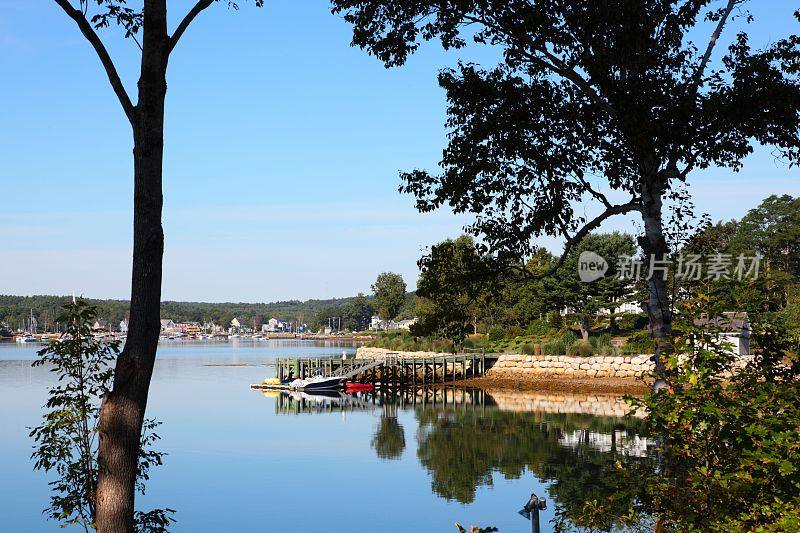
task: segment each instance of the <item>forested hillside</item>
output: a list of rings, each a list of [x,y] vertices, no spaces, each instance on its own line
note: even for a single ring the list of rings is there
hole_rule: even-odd
[[[352,328],[350,323],[357,318],[351,315],[372,312],[372,297],[360,295],[353,297],[326,299],[318,299],[303,301],[295,300],[266,303],[217,303],[164,301],[161,306],[161,316],[176,321],[212,322],[222,325],[228,325],[233,317],[252,323],[253,318],[258,317],[264,320],[274,317],[286,321],[298,320],[307,323],[315,329],[326,324],[328,317],[341,316],[342,327]],[[41,331],[45,324],[50,325],[59,313],[61,306],[71,300],[71,296],[52,296],[48,295],[26,296],[0,295],[0,328],[16,329],[27,322],[32,311]],[[117,324],[127,315],[129,304],[128,300],[102,300],[86,298],[88,302],[99,307],[99,316],[113,324]],[[410,309],[413,296],[409,293],[406,307]]]

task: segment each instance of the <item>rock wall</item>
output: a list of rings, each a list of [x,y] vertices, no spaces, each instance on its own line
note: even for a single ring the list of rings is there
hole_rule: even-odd
[[[447,356],[448,354],[434,352],[416,351],[412,352],[406,351],[396,351],[383,348],[378,348],[362,346],[357,348],[356,355],[356,359],[382,359],[389,355],[395,357],[408,359],[417,358],[426,358]]]
[[[504,374],[569,377],[584,378],[588,377],[627,378],[634,378],[653,371],[653,364],[649,355],[607,356],[571,356],[502,354],[493,367],[487,371],[487,375],[493,375]]]
[[[502,354],[487,372],[488,376],[508,375],[518,377],[528,375],[586,378],[597,377],[620,378],[634,378],[653,371],[653,364],[649,355],[603,356],[565,356],[541,355]],[[390,354],[395,357],[407,358],[441,357],[448,354],[429,352],[412,352],[394,351],[382,348],[358,347],[356,358],[381,359]]]

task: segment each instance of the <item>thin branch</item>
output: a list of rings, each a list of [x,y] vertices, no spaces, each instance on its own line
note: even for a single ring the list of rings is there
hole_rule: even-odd
[[[598,191],[593,188],[586,179],[577,173],[576,172],[575,176],[584,188],[585,191],[588,192],[599,201],[607,208],[613,207],[612,205],[605,195]]]
[[[186,15],[180,23],[174,33],[170,38],[168,51],[170,54],[177,44],[179,40],[193,20],[197,17],[197,15],[210,6],[214,0],[199,0],[194,6]]]
[[[605,211],[587,223],[576,232],[572,237],[568,238],[564,246],[564,250],[559,258],[554,265],[549,268],[545,273],[536,277],[537,279],[551,275],[562,266],[571,250],[577,245],[592,231],[600,226],[605,220],[613,216],[641,210],[639,198],[635,198],[626,204],[614,205],[607,207]]]
[[[68,0],[54,0],[62,9],[67,15],[75,21],[84,36],[94,48],[105,70],[111,85],[120,102],[125,113],[132,127],[135,127],[136,121],[135,107],[132,103],[119,76],[112,60],[102,42],[82,12],[72,6]]]
[[[703,75],[717,42],[732,11],[735,6],[741,0],[728,0],[727,4],[710,39],[700,63],[695,73],[695,91],[699,86]]]
[[[556,68],[554,72],[569,80],[588,97],[603,107],[610,116],[617,117],[617,111],[611,104],[600,96],[583,77],[570,67],[560,58],[543,48],[532,48],[547,58]]]

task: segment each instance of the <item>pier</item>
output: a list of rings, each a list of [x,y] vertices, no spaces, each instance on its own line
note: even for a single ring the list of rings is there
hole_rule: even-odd
[[[485,371],[493,365],[498,357],[482,353],[449,355],[415,358],[394,357],[390,352],[384,359],[373,359],[330,357],[280,358],[275,360],[277,378],[282,381],[288,379],[304,379],[317,375],[347,375],[350,381],[358,383],[369,383],[378,388],[411,388],[433,386],[484,375]]]

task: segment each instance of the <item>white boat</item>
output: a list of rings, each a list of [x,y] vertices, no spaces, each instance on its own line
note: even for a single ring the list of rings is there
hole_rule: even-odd
[[[305,391],[322,390],[333,390],[341,388],[344,378],[340,376],[313,376],[315,377],[304,379],[297,379],[289,383],[288,385],[290,389]]]
[[[25,335],[21,335],[16,337],[16,342],[21,343],[30,343],[37,342],[37,340],[33,335],[27,334]]]

